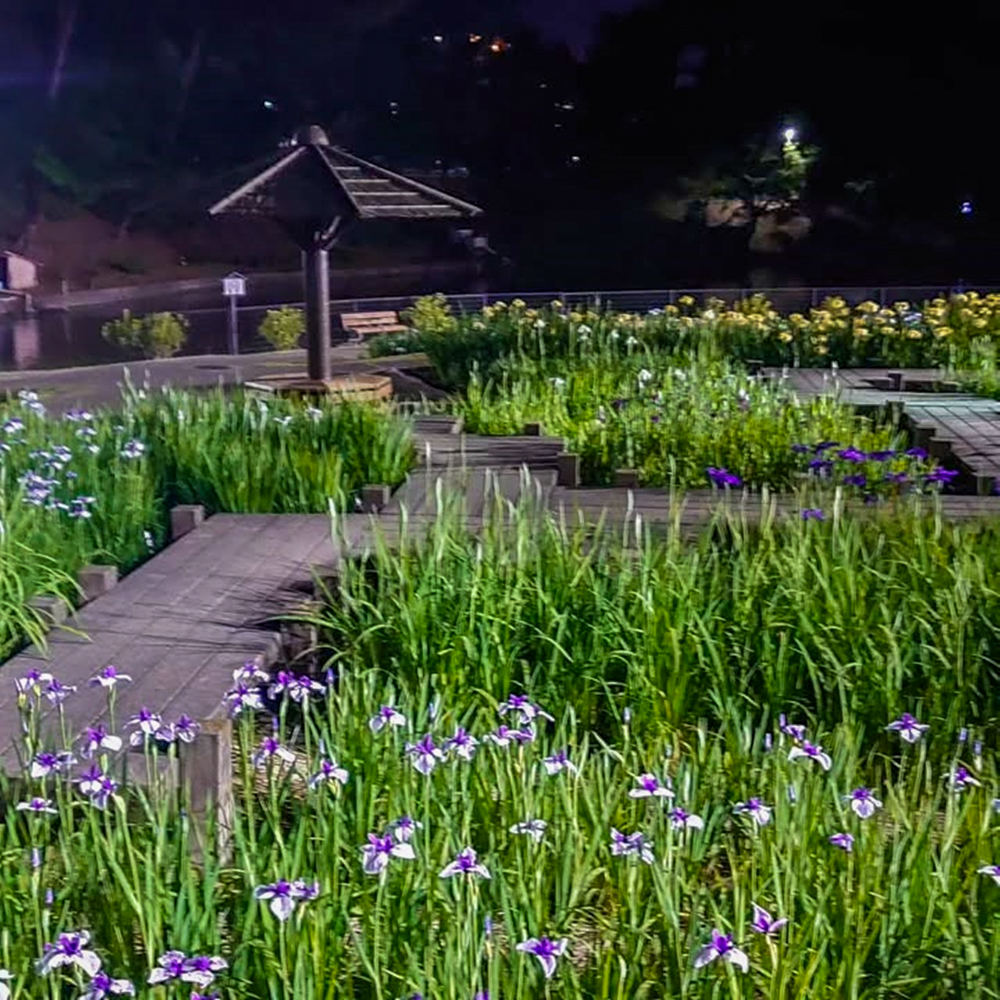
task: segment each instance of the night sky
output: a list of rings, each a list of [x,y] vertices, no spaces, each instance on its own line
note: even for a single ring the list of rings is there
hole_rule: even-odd
[[[640,5],[641,0],[548,0],[542,3],[524,0],[522,7],[523,16],[540,30],[546,37],[568,43],[576,55],[583,56],[591,42],[600,17],[605,13],[623,12]]]

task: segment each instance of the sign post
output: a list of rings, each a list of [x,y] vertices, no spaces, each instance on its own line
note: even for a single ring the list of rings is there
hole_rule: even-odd
[[[235,355],[239,354],[238,337],[238,326],[237,299],[246,295],[246,278],[237,272],[233,272],[222,279],[223,295],[229,300],[228,346],[230,355]]]

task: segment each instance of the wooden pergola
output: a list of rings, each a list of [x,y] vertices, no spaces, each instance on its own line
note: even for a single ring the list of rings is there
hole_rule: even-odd
[[[324,130],[316,125],[300,129],[291,148],[279,150],[254,177],[209,208],[210,215],[234,214],[259,216],[276,220],[303,251],[309,381],[327,383],[331,375],[331,338],[329,285],[329,252],[350,222],[386,219],[443,219],[469,217],[482,213],[479,207],[356,156],[341,148],[331,145]]]

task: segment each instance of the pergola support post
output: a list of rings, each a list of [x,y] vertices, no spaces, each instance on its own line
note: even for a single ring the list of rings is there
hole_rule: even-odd
[[[331,340],[328,250],[314,246],[303,252],[305,285],[308,371],[309,380],[326,381],[331,378]]]

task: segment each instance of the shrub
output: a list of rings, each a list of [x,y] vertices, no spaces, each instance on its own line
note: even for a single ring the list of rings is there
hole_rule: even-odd
[[[293,307],[284,306],[275,310],[268,310],[259,327],[259,333],[276,350],[287,350],[296,348],[305,329],[305,320],[303,311]]]
[[[414,328],[420,334],[449,333],[457,330],[458,322],[451,312],[451,308],[444,293],[436,293],[418,298],[412,307],[404,311],[402,315],[403,322]]]
[[[167,358],[178,352],[187,339],[188,321],[181,315],[169,312],[154,313],[144,317],[136,317],[126,308],[120,318],[105,323],[101,330],[104,338],[117,346],[131,350],[139,350],[147,358]]]

